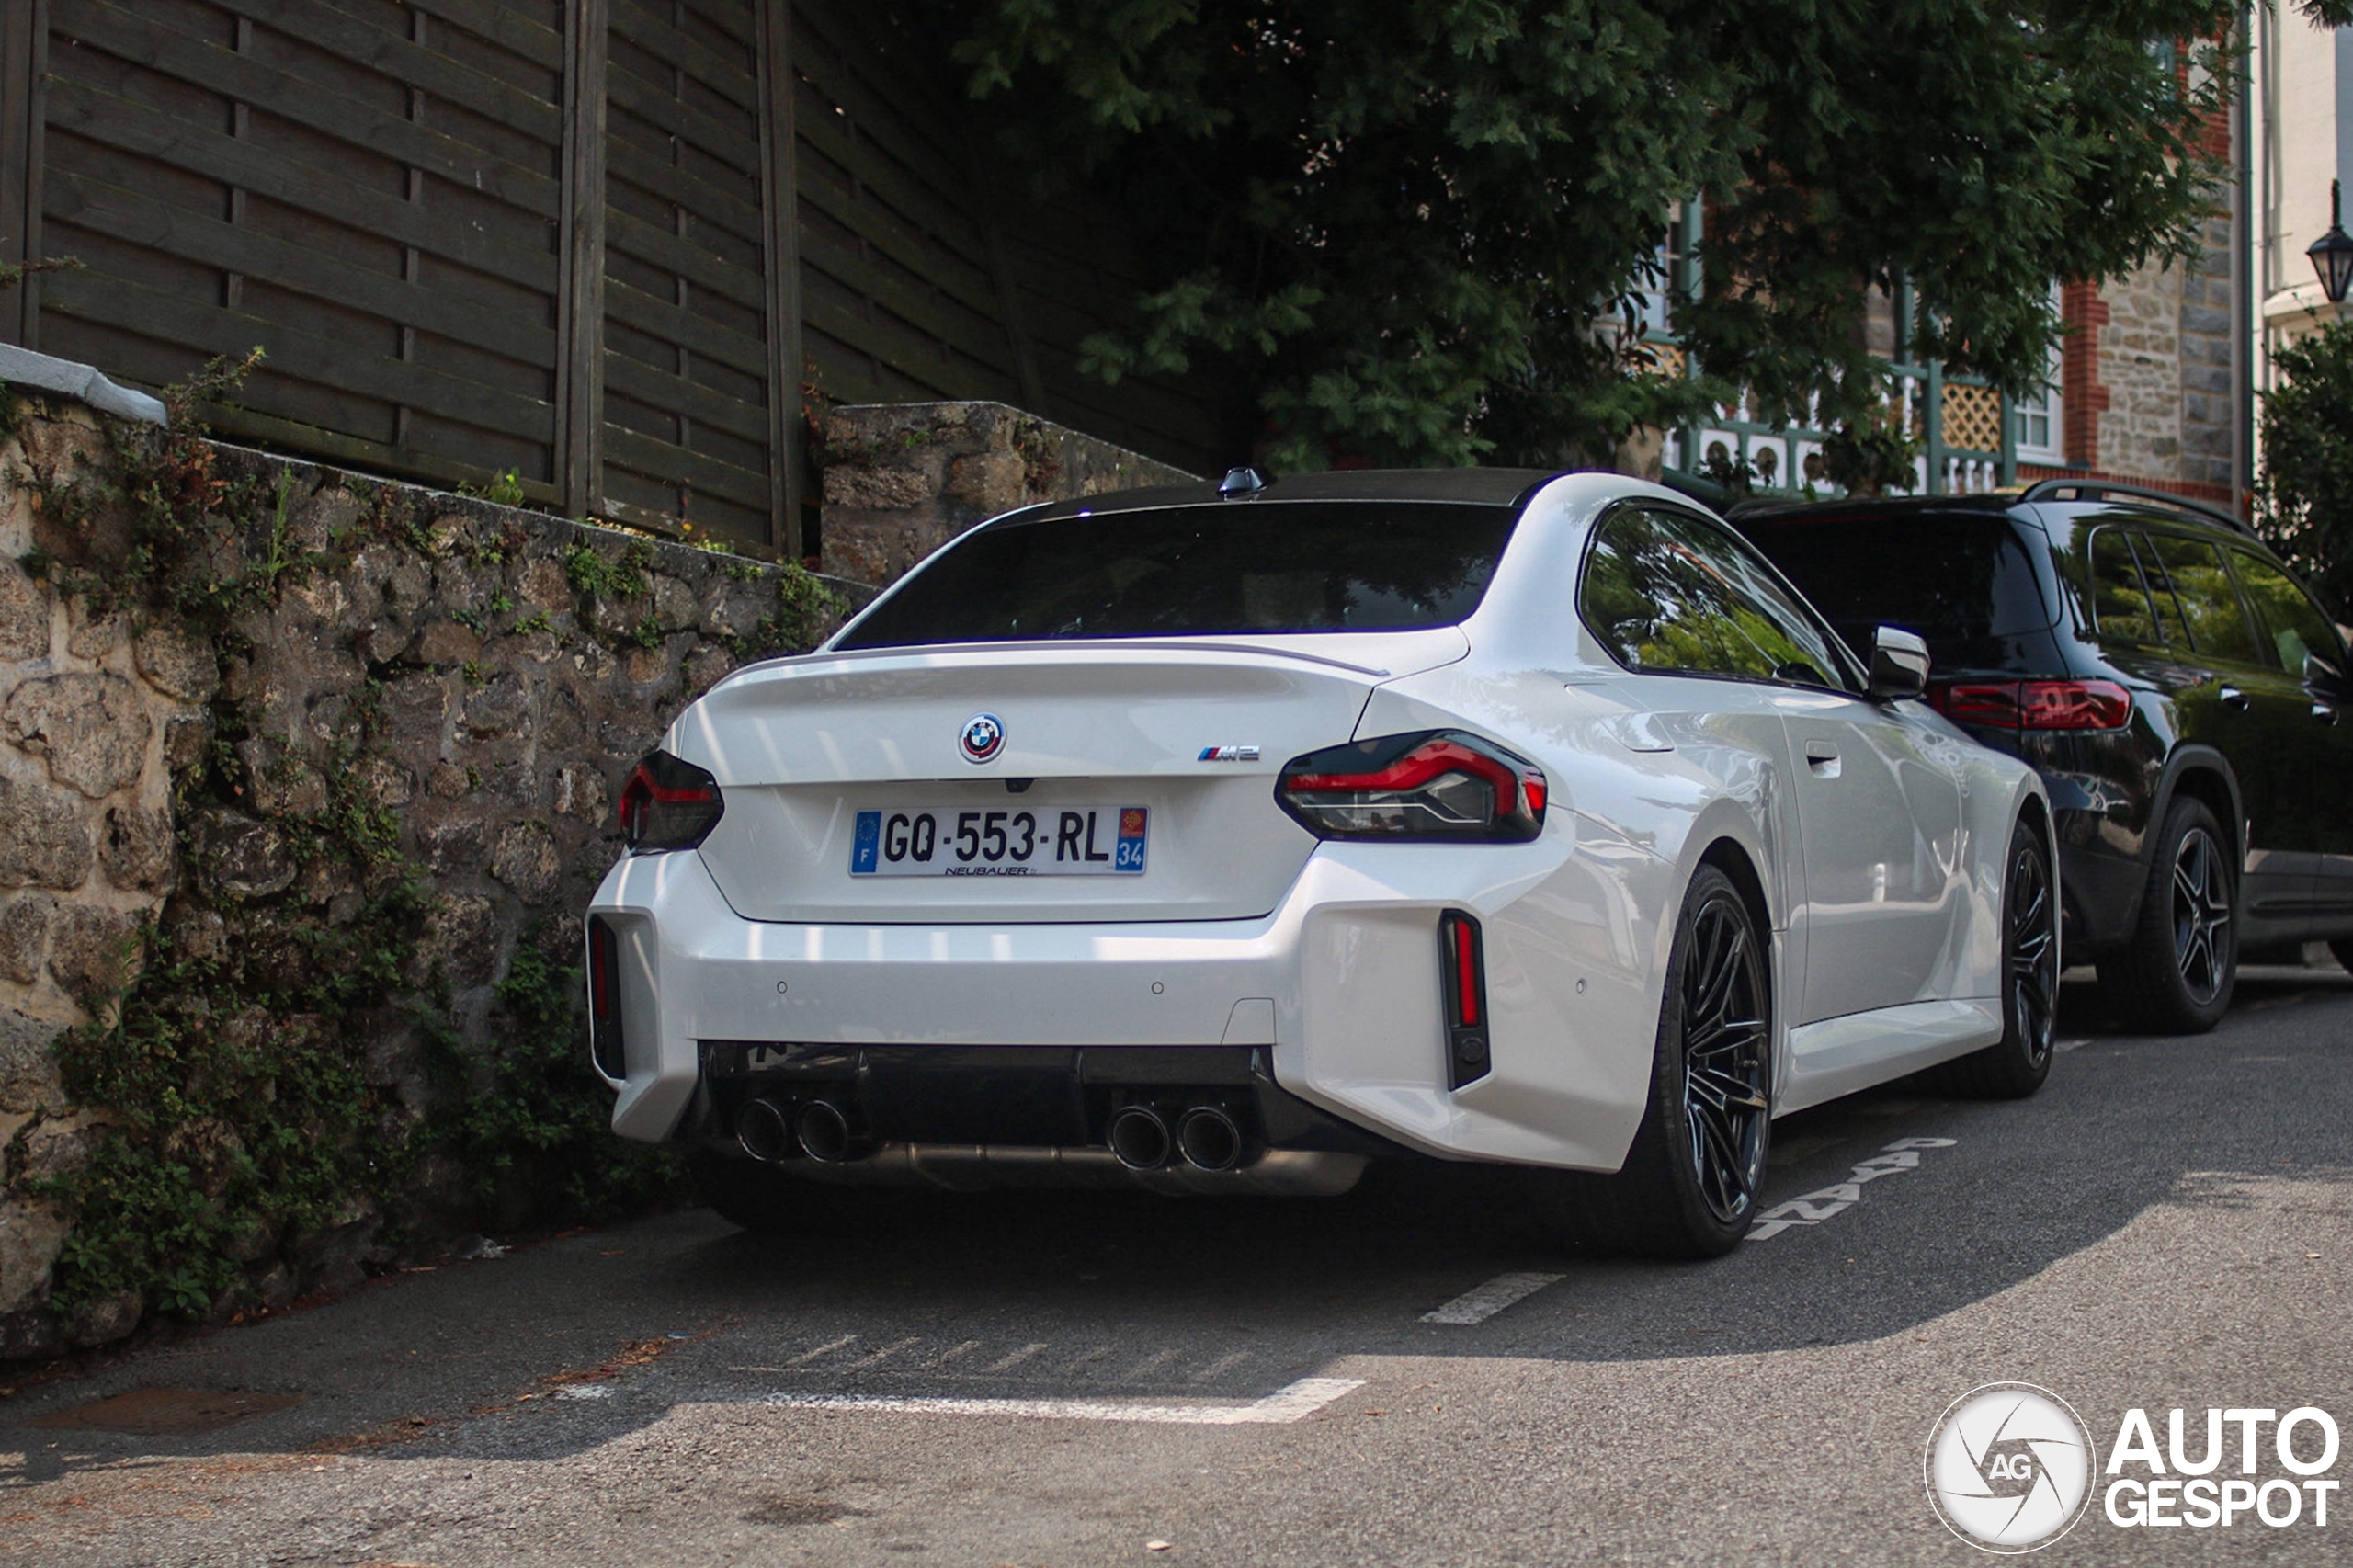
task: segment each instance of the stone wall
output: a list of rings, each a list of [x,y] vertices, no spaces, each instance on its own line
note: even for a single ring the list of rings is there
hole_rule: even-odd
[[[2134,482],[2224,505],[2233,503],[2238,412],[2234,391],[2234,299],[2231,220],[2217,216],[2204,225],[2198,252],[2188,260],[2150,266],[2119,279],[2071,283],[2062,290],[2069,335],[2063,345],[2065,468],[2021,464],[2023,479],[2083,476]]]
[[[825,572],[879,586],[888,585],[940,545],[980,521],[1022,506],[1145,486],[1199,483],[1197,476],[999,403],[956,402],[841,406],[826,416],[821,545]]]
[[[2150,267],[2103,285],[2100,291],[2110,317],[2098,340],[2098,380],[2109,391],[2109,403],[2098,426],[2098,469],[2109,475],[2178,479],[2180,467],[2182,400],[2179,331],[2181,273],[2177,267]]]
[[[72,1221],[42,1187],[86,1165],[109,1131],[170,1142],[185,1179],[201,1188],[207,1165],[187,1145],[234,1145],[237,1130],[158,1127],[122,1107],[70,1102],[76,1026],[113,1018],[153,928],[188,972],[213,977],[204,997],[148,997],[146,1017],[203,1006],[184,1034],[360,1064],[371,1137],[392,1149],[449,1092],[428,1071],[423,1033],[436,1027],[490,1061],[498,984],[529,943],[553,967],[577,962],[580,910],[614,856],[611,803],[628,771],[684,703],[745,658],[809,644],[839,612],[808,574],[248,452],[192,443],[174,465],[140,467],[164,437],[63,401],[0,394],[0,1358],[119,1337],[159,1304],[138,1289],[51,1311],[53,1269]],[[460,1223],[483,1224],[480,1176],[431,1154],[399,1178],[415,1201],[355,1191],[330,1225],[268,1227],[237,1243],[244,1285],[223,1291],[217,1312],[346,1284],[394,1258],[390,1220],[414,1251]],[[400,877],[418,879],[414,929],[398,933],[402,996],[332,1028],[267,1004],[224,1024],[216,1014],[242,984],[262,998],[300,994],[314,944],[368,919]],[[158,517],[201,520],[187,558],[158,572]],[[517,1190],[490,1203],[511,1221],[533,1201]],[[138,485],[183,488],[166,506]],[[374,833],[363,854],[325,852]]]
[[[2234,483],[2238,416],[2234,381],[2234,310],[2231,220],[2216,216],[2204,225],[2199,256],[2182,274],[2180,311],[2181,455],[2177,476],[2181,481],[2227,491]]]

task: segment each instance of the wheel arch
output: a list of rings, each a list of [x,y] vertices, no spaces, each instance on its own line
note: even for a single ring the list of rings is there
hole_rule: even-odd
[[[1770,940],[1775,928],[1763,881],[1747,847],[1730,835],[1716,836],[1700,854],[1695,866],[1715,866],[1733,882],[1757,928]]]
[[[1790,957],[1785,933],[1776,929],[1762,878],[1749,847],[1729,834],[1713,837],[1699,856],[1690,874],[1695,877],[1699,867],[1713,867],[1731,880],[1766,946],[1767,961],[1763,965],[1768,1023],[1768,1093],[1777,1106],[1779,1101],[1788,1071],[1788,1011],[1783,999],[1795,992],[1798,977],[1783,972]]]
[[[2243,870],[2246,850],[2245,816],[2238,780],[2227,758],[2219,750],[2204,744],[2186,744],[2176,748],[2169,757],[2154,799],[2143,859],[2144,871],[2149,866],[2163,823],[2175,800],[2185,793],[2208,806],[2223,828],[2232,850],[2234,877]]]

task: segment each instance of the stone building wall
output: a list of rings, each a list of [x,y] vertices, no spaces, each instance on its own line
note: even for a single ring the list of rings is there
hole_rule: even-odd
[[[2099,381],[2109,391],[2109,402],[2099,426],[2098,464],[2103,473],[2177,478],[2181,446],[2180,270],[2170,267],[2146,269],[2104,285],[2100,292],[2109,310],[2109,320],[2097,343]]]
[[[2226,506],[2233,505],[2239,415],[2234,394],[2232,226],[2228,217],[2216,217],[2204,225],[2198,252],[2186,261],[2154,266],[2107,283],[2071,282],[2061,290],[2068,335],[2062,347],[2064,467],[2021,463],[2021,478],[2086,477],[2132,482]]]
[[[163,1141],[196,1188],[234,1163],[238,1128],[149,1126],[125,1107],[71,1103],[77,1026],[115,1018],[155,928],[176,961],[213,979],[203,996],[149,996],[147,1017],[200,1006],[213,1015],[173,1024],[222,1047],[359,1063],[371,1138],[393,1149],[451,1092],[428,1069],[426,1033],[439,1027],[494,1073],[499,992],[527,945],[551,969],[577,962],[580,910],[614,856],[610,808],[628,770],[688,699],[746,658],[809,645],[863,589],[831,599],[807,574],[233,449],[193,447],[176,469],[122,470],[122,454],[163,438],[70,403],[0,392],[0,1358],[102,1342],[129,1332],[161,1299],[133,1287],[63,1309],[51,1297],[72,1221],[53,1194],[111,1136]],[[210,1310],[277,1304],[311,1287],[346,1285],[461,1222],[483,1226],[483,1176],[429,1153],[404,1168],[398,1199],[357,1189],[330,1222],[269,1227],[236,1242],[243,1277]],[[261,1004],[221,1019],[241,985],[266,998],[316,983],[308,946],[357,927],[402,876],[417,878],[415,928],[398,932],[401,994],[334,1026]],[[142,515],[126,498],[125,473],[139,483],[194,484],[194,508],[245,496],[250,512],[222,517],[161,583],[194,609],[180,618],[115,588],[142,571]],[[511,1219],[531,1206],[527,1158],[489,1207]],[[217,586],[234,609],[208,622],[201,596]],[[359,858],[321,847],[372,833]]]
[[[877,586],[886,585],[947,540],[984,519],[1022,506],[1145,486],[1199,483],[1197,476],[997,403],[943,403],[837,406],[826,417],[821,541],[824,571]]]
[[[2199,256],[2181,277],[2180,324],[2181,452],[2178,478],[2185,483],[2213,487],[2226,494],[2234,482],[2238,417],[2234,387],[2234,343],[2233,228],[2227,217],[2217,217],[2205,225]]]

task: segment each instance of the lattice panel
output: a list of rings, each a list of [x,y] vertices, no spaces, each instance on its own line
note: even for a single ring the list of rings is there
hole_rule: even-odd
[[[1943,389],[1941,438],[1946,447],[1982,451],[1999,451],[2002,442],[2002,413],[1999,394],[1992,389],[1948,382]]]

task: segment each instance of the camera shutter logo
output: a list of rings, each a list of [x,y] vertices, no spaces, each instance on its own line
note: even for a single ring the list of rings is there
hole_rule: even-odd
[[[2082,1517],[2089,1500],[2097,1457],[2088,1430],[2064,1400],[2035,1385],[2008,1382],[1984,1385],[1963,1395],[1946,1410],[1929,1435],[1925,1463],[1927,1493],[1939,1517],[1961,1539],[1990,1552],[2031,1552],[2061,1538]]]

